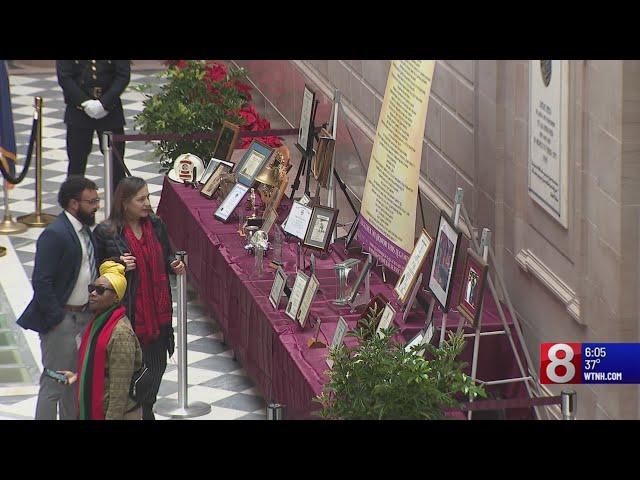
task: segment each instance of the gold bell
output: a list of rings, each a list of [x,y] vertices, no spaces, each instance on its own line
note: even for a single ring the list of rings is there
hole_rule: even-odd
[[[274,187],[279,185],[279,180],[277,171],[270,166],[272,165],[266,165],[261,171],[256,178],[256,181],[270,186],[274,186]]]

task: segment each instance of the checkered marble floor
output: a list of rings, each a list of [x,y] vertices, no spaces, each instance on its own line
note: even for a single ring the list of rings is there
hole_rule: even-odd
[[[265,420],[265,403],[241,365],[233,359],[233,351],[221,341],[222,337],[213,320],[209,317],[192,292],[188,293],[187,317],[188,401],[204,401],[211,405],[211,413],[196,419]],[[23,159],[27,149],[32,121],[34,96],[43,97],[43,161],[42,212],[58,215],[62,210],[57,204],[57,194],[60,184],[66,179],[67,159],[65,139],[66,129],[63,122],[64,104],[61,90],[54,74],[14,75],[10,76],[13,112],[19,158]],[[11,245],[24,272],[2,272],[0,288],[15,288],[19,283],[22,291],[28,289],[31,298],[30,280],[33,272],[36,242],[43,228],[31,228],[25,233],[0,238]],[[158,163],[152,155],[153,146],[141,142],[128,142],[126,146],[125,161],[132,174],[143,178],[148,182],[153,209],[158,206],[164,176],[158,174]],[[10,192],[10,207],[13,218],[35,212],[35,156],[26,179]],[[135,133],[133,117],[142,110],[143,96],[130,87],[140,83],[158,83],[159,79],[151,72],[132,73],[129,90],[121,96],[127,123],[124,133]],[[0,391],[0,419],[33,419],[37,397],[33,394],[3,395]],[[95,136],[93,150],[88,161],[86,176],[96,182],[99,187],[99,195],[104,198],[103,159]],[[173,362],[177,357],[177,351],[169,362],[159,393],[159,398],[178,399],[178,366]],[[0,295],[0,310],[13,320],[22,311],[14,312],[6,300],[6,295]],[[104,219],[104,212],[100,209],[96,215],[98,223]],[[4,259],[0,257],[0,271],[2,271]],[[32,392],[37,393],[37,388],[31,387]],[[167,419],[157,414],[157,419]],[[174,300],[178,296],[174,288]]]

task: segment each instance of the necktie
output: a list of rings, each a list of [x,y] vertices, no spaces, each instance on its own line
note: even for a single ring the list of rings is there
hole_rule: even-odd
[[[85,244],[90,266],[91,276],[92,283],[98,276],[94,253],[93,245],[91,241],[89,229],[87,226],[83,226],[82,230],[81,230]]]

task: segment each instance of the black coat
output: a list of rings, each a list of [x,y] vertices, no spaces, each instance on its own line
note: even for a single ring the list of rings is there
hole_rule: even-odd
[[[107,222],[103,222],[94,229],[95,245],[96,245],[95,252],[96,260],[99,266],[106,259],[112,257],[119,257],[126,253],[131,253],[131,249],[129,243],[124,234],[122,228],[113,229]],[[165,260],[166,270],[168,274],[174,274],[170,264],[176,259],[174,253],[171,248],[165,224],[160,217],[153,214],[150,217],[153,229],[157,239],[162,247],[162,255]],[[123,302],[127,309],[127,316],[135,327],[135,301],[138,284],[138,278],[137,271],[135,269],[126,273],[127,281],[127,288]],[[169,298],[171,298],[170,283],[168,282],[164,288],[169,288]],[[173,329],[169,327],[169,333],[173,334]]]
[[[41,333],[45,333],[58,324],[64,319],[65,313],[64,309],[77,281],[82,261],[82,249],[76,231],[63,211],[54,222],[47,226],[37,240],[35,263],[32,279],[34,297],[17,321],[21,327]],[[95,250],[95,242],[92,234],[92,240]]]
[[[62,88],[66,107],[64,122],[75,127],[86,128],[102,131],[125,126],[125,120],[120,96],[128,86],[130,79],[130,60],[56,60],[56,69],[59,83]],[[109,114],[100,119],[93,119],[86,114],[81,105],[85,100],[99,99]],[[95,87],[102,89],[98,99],[95,94]]]

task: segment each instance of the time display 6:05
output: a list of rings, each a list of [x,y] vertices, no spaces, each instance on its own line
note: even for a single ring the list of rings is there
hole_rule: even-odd
[[[591,348],[589,347],[585,347],[584,350],[584,356],[587,358],[591,357],[600,358],[605,358],[606,356],[606,347],[595,347]]]

